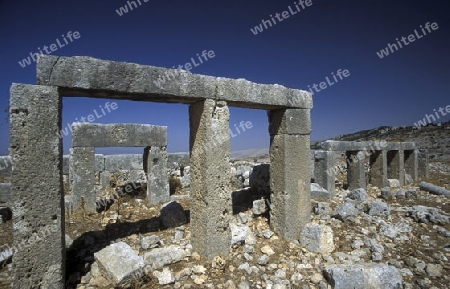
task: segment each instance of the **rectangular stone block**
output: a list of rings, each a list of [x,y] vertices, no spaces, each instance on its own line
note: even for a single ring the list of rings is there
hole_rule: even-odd
[[[281,85],[257,84],[244,79],[233,79],[193,74],[188,71],[141,65],[130,63],[117,62],[79,56],[71,57],[63,57],[48,55],[41,55],[37,62],[37,78],[38,84],[60,86],[64,95],[79,95],[96,96],[147,101],[167,102],[171,103],[176,102],[190,104],[207,99],[218,101],[225,101],[234,106],[263,109],[292,108],[312,109],[312,93],[305,91],[287,88]],[[171,81],[164,81],[169,75]]]
[[[144,169],[143,165],[144,155],[140,154],[128,154],[124,155],[109,155],[105,156],[105,171],[108,171],[112,173],[122,170],[142,170]]]
[[[268,111],[269,123],[269,135],[284,134],[310,134],[311,130],[310,111],[309,109],[290,109],[286,110],[282,109],[280,110],[276,110]]]
[[[18,84],[12,84],[10,91],[10,149],[11,157],[14,168],[11,180],[12,197],[14,253],[12,265],[13,288],[64,288],[65,265],[64,222],[64,201],[62,181],[62,143],[58,133],[61,128],[61,97],[56,87],[41,86]]]
[[[314,166],[314,176],[315,182],[319,184],[320,186],[324,188],[330,193],[330,197],[333,197],[335,192],[335,173],[334,169],[335,157],[335,153],[331,151],[315,151]]]
[[[0,203],[10,203],[11,201],[11,184],[9,183],[0,183]]]
[[[83,207],[86,211],[94,213],[96,209],[96,194],[94,188],[96,182],[95,175],[95,160],[94,156],[95,150],[93,147],[74,147],[72,159],[73,165],[72,178],[73,176],[72,193],[73,197],[72,197],[74,208]]]
[[[148,170],[147,181],[147,199],[151,205],[155,205],[170,201],[170,192],[168,175],[167,170],[167,154],[166,147],[153,147],[149,148],[145,148],[149,150],[148,154],[147,165]],[[137,180],[137,174],[136,177]]]
[[[190,117],[191,183],[191,242],[195,251],[209,260],[218,255],[229,255],[231,243],[231,236],[229,225],[232,213],[231,188],[230,182],[231,172],[229,163],[230,159],[229,110],[225,102],[218,102],[208,99],[189,106]]]
[[[74,123],[72,126],[73,133],[72,142],[73,147],[135,147],[158,146],[167,146],[167,127],[163,126],[158,126],[143,124],[104,124],[82,123]]]
[[[359,188],[366,188],[365,164],[365,151],[346,151],[347,165],[347,171],[348,189],[351,190]]]
[[[309,135],[295,135],[279,134],[271,137],[270,154],[270,177],[271,197],[270,224],[274,231],[289,240],[298,240],[300,233],[303,228],[311,219],[310,172],[310,140]]]

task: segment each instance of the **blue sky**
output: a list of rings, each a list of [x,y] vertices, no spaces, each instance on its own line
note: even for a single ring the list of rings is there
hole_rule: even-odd
[[[83,0],[75,1],[5,1],[0,0],[0,110],[0,155],[7,154],[9,143],[8,115],[4,111],[8,106],[10,84],[14,82],[36,84],[35,62],[24,68],[18,63],[44,46],[63,41],[69,31],[79,31],[80,37],[51,53],[63,56],[83,55],[104,59],[167,67],[184,64],[204,50],[214,50],[215,57],[194,68],[190,72],[223,77],[244,78],[258,83],[279,84],[292,88],[307,90],[315,84],[325,81],[340,69],[347,69],[350,75],[314,95],[314,107],[312,111],[312,139],[318,140],[356,131],[386,125],[396,126],[410,125],[439,108],[449,105],[450,77],[450,35],[448,14],[450,2],[441,0],[419,1],[414,0],[380,1],[342,0],[312,0],[309,6],[297,4],[301,10],[281,21],[274,15],[290,9],[297,12],[294,1],[203,1],[139,1],[135,1],[138,7],[121,16],[115,11],[128,4],[124,0],[92,1]],[[145,123],[169,126],[169,152],[188,151],[189,127],[187,105],[117,101],[118,109],[96,119],[96,123]],[[265,111],[231,108],[231,127],[243,121],[252,121],[253,127],[232,139],[232,150],[269,147],[268,123]],[[64,98],[63,126],[104,106],[106,99]],[[422,37],[381,59],[377,53],[403,36],[414,34],[416,29]],[[250,30],[270,19],[272,14],[275,24],[256,35]],[[424,35],[420,29],[428,22],[438,24],[438,29]],[[70,135],[64,138],[65,152],[71,145]],[[440,120],[450,120],[447,115]]]

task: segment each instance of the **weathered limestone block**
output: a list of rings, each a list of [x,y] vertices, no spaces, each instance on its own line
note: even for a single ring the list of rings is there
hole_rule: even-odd
[[[79,95],[74,91],[83,91],[82,95],[95,96],[103,96],[108,92],[114,91],[114,94],[108,94],[111,98],[131,99],[147,101],[179,102],[189,104],[206,99],[211,99],[217,101],[226,101],[236,106],[263,109],[274,109],[278,107],[307,108],[312,108],[312,94],[306,91],[287,88],[281,85],[257,84],[244,79],[233,79],[195,74],[186,71],[128,63],[110,61],[81,56],[69,57],[63,57],[48,55],[41,55],[37,62],[37,78],[38,84],[59,86],[64,88],[64,95]],[[162,85],[157,83],[158,78],[165,78],[167,74],[172,75],[171,80],[166,82]]]
[[[58,133],[61,123],[61,99],[57,87],[47,87],[31,85],[13,84],[10,91],[10,149],[12,162],[14,166],[11,182],[12,196],[14,251],[12,272],[14,283],[13,288],[35,288],[39,285],[43,288],[64,288],[65,263],[64,244],[64,218],[62,178],[62,143]]]
[[[335,189],[335,170],[334,172],[335,153],[332,151],[314,151],[314,176],[315,182],[325,189],[330,193],[330,198],[334,197]]]
[[[155,205],[161,203],[170,201],[170,192],[168,176],[167,171],[167,154],[166,147],[150,147],[149,150],[147,162],[148,162],[147,189],[147,197],[150,204]]]
[[[232,212],[231,191],[230,180],[231,176],[229,163],[230,157],[229,112],[227,104],[221,101],[217,102],[210,99],[190,105],[190,128],[191,134],[190,138],[191,156],[191,240],[194,250],[208,259],[212,259],[219,254],[228,255],[230,250],[230,242],[231,238],[229,224]]]
[[[73,198],[72,198],[74,209],[80,206],[84,203],[84,210],[91,212],[95,212],[96,208],[96,194],[94,188],[96,182],[95,179],[95,149],[92,147],[73,147],[72,164],[72,179],[73,177],[72,192]]]
[[[310,171],[310,123],[304,120],[309,117],[309,111],[305,110],[299,110],[293,111],[289,109],[287,110],[269,111],[269,132],[279,133],[271,136],[270,157],[271,161],[270,170],[271,201],[270,224],[274,231],[289,240],[297,240],[302,229],[306,224],[310,222],[311,214],[310,180],[311,178]],[[300,129],[291,125],[291,121],[297,125],[303,125]]]

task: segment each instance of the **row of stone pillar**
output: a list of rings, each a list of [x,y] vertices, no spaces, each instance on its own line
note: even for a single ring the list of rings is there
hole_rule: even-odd
[[[419,177],[428,177],[428,161],[426,151],[417,149],[410,150],[363,150],[345,151],[345,155],[347,166],[347,178],[349,189],[362,188],[366,188],[368,183],[379,188],[389,186],[388,179],[398,179],[401,186],[407,183],[406,175],[409,175],[413,181],[418,180]],[[316,182],[326,189],[333,195],[335,191],[335,167],[336,151],[315,151],[314,154],[315,163],[314,168],[314,177]],[[368,158],[369,170],[367,174],[366,162],[366,158]]]

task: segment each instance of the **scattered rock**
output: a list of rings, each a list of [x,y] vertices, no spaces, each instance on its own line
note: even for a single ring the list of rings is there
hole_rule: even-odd
[[[263,246],[261,249],[261,252],[269,256],[272,256],[274,253],[275,255],[275,253],[272,248],[268,245],[265,245],[267,246]]]
[[[439,264],[428,264],[426,268],[426,273],[431,277],[442,277],[442,273],[443,267]]]
[[[352,203],[346,202],[337,207],[334,213],[333,217],[340,220],[345,221],[353,221],[359,214],[359,212]]]
[[[152,269],[159,269],[166,265],[172,264],[180,261],[186,256],[186,252],[179,246],[175,245],[171,245],[163,248],[156,248],[151,250],[151,251],[144,254],[144,260],[145,264],[150,265]]]
[[[400,183],[398,179],[388,179],[388,181],[389,187],[393,188],[400,187]]]
[[[409,211],[409,216],[415,220],[416,222],[425,223],[431,223],[443,225],[449,223],[450,219],[448,216],[445,216],[443,211],[439,209],[430,207],[423,206],[419,205],[420,206],[413,206]]]
[[[168,268],[164,268],[162,272],[160,272],[156,270],[153,273],[154,276],[158,279],[158,283],[161,285],[165,285],[170,284],[175,282],[175,277],[172,271]]]
[[[389,187],[385,187],[381,189],[381,198],[382,198],[386,200],[390,200],[392,199],[392,195],[391,188]]]
[[[346,195],[345,201],[350,203],[355,204],[353,205],[360,204],[366,202],[369,198],[369,197],[365,189],[364,188],[360,188],[353,190]]]
[[[329,226],[321,225],[311,223],[307,223],[301,233],[300,240],[300,244],[305,248],[312,252],[317,253],[331,253],[335,248],[333,240],[333,234],[332,230]]]
[[[384,217],[390,216],[391,213],[390,210],[389,206],[385,203],[381,201],[376,200],[369,205],[369,209],[368,214],[372,216],[386,216]]]
[[[253,204],[252,211],[255,216],[261,215],[265,213],[266,213],[267,209],[266,203],[265,199],[261,198],[262,199],[253,201]]]
[[[153,248],[157,247],[160,240],[159,236],[155,235],[150,235],[152,236],[146,236],[141,239],[141,247],[145,250],[150,249],[148,248]]]
[[[232,222],[230,223],[231,237],[231,246],[235,245],[242,244],[246,243],[246,240],[252,239],[253,235],[253,234],[251,230],[248,226],[241,224],[237,224]]]
[[[331,213],[331,208],[329,204],[324,202],[319,202],[315,204],[313,208],[316,215],[323,216],[330,215]]]
[[[94,254],[94,257],[98,264],[103,276],[113,283],[122,286],[130,284],[136,276],[141,276],[145,264],[143,259],[134,252],[130,246],[123,242],[119,242],[111,245]]]
[[[406,191],[402,189],[398,189],[395,193],[396,200],[397,199],[405,199],[406,197]]]

